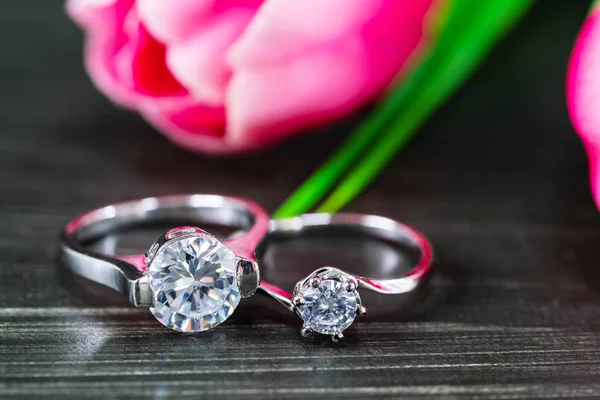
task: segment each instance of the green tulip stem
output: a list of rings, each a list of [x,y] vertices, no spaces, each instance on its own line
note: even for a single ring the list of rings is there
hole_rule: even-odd
[[[399,87],[388,95],[372,114],[336,152],[332,157],[313,173],[286,201],[273,216],[277,218],[291,216],[308,211],[320,201],[350,168],[349,174],[322,204],[317,211],[336,212],[358,195],[391,160],[396,152],[404,146],[421,125],[468,77],[482,60],[496,40],[518,20],[531,4],[532,0],[490,0],[473,2],[464,0],[452,0],[449,4],[441,24],[437,42],[430,52],[401,83]]]

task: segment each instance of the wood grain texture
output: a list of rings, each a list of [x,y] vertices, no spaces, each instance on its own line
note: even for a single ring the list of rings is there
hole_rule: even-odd
[[[109,202],[149,195],[196,191],[233,194],[256,199],[272,211],[341,141],[355,121],[293,140],[261,154],[232,159],[215,159],[191,155],[174,147],[133,114],[115,108],[92,88],[80,64],[81,35],[63,14],[61,1],[0,2],[2,60],[0,64],[0,377],[0,398],[104,398],[169,397],[238,399],[450,397],[505,398],[593,398],[600,394],[600,218],[588,192],[586,158],[565,113],[563,84],[568,54],[588,4],[582,1],[540,1],[520,26],[504,41],[470,82],[424,127],[416,139],[348,210],[380,214],[402,220],[424,231],[434,243],[438,256],[434,275],[428,285],[405,300],[364,296],[371,315],[352,326],[343,345],[305,341],[299,336],[300,321],[259,296],[243,302],[232,319],[215,330],[191,338],[166,332],[147,311],[130,308],[98,288],[71,277],[55,260],[57,231],[70,216]],[[291,285],[329,257],[300,244],[275,248],[265,262],[264,276],[278,284]],[[391,252],[376,245],[347,246],[339,261],[372,264],[388,263]]]

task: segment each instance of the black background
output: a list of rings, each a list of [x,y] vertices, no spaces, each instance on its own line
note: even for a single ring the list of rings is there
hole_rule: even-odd
[[[564,98],[565,72],[570,49],[589,5],[584,1],[539,1],[517,29],[502,42],[472,79],[422,129],[416,138],[357,200],[345,210],[380,214],[404,221],[426,232],[436,247],[438,259],[430,284],[412,297],[383,306],[391,298],[365,297],[372,314],[351,327],[343,344],[304,341],[299,335],[300,321],[257,296],[242,303],[232,318],[218,328],[194,337],[173,334],[160,326],[149,313],[100,296],[97,288],[79,284],[55,261],[59,227],[72,216],[105,203],[143,196],[181,192],[211,192],[250,197],[273,211],[345,137],[353,122],[301,137],[263,153],[239,158],[206,158],[175,148],[134,114],[117,109],[93,89],[81,66],[81,34],[64,14],[61,1],[1,1],[0,6],[0,360],[0,385],[2,397],[173,396],[200,398],[312,398],[321,396],[348,398],[448,395],[490,398],[560,397],[591,397],[600,391],[600,268],[600,218],[589,193],[586,157],[568,120]],[[284,268],[265,267],[265,275],[277,284],[290,285],[320,263],[305,247],[282,247],[273,255]],[[353,246],[359,257],[382,257],[375,245]]]

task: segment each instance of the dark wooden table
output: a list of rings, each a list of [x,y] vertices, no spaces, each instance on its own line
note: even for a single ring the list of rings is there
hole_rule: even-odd
[[[348,210],[380,214],[403,220],[426,232],[436,246],[438,261],[430,284],[415,295],[383,305],[381,297],[366,297],[372,315],[354,324],[342,345],[305,341],[299,335],[300,320],[258,297],[243,302],[235,316],[217,329],[197,336],[180,336],[163,329],[148,312],[105,297],[97,288],[79,284],[56,260],[58,230],[69,217],[104,203],[143,196],[179,192],[214,192],[251,197],[273,210],[343,139],[353,123],[299,138],[261,154],[233,159],[212,159],[189,154],[171,145],[135,115],[116,109],[93,89],[80,63],[81,34],[63,14],[60,1],[1,2],[0,131],[0,397],[171,397],[240,399],[257,398],[307,398],[428,397],[433,396],[495,398],[557,397],[592,397],[600,392],[600,218],[588,190],[586,157],[568,120],[564,102],[564,78],[569,51],[588,4],[583,1],[541,1],[498,48],[468,84],[422,129],[418,137]],[[264,275],[279,284],[289,285],[330,257],[361,264],[388,262],[390,253],[379,245],[346,245],[338,255],[326,255],[321,243],[277,247],[266,264],[278,261],[279,272],[268,266]]]

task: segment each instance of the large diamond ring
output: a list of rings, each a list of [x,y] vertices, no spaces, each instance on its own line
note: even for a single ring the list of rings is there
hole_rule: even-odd
[[[361,233],[417,251],[419,255],[416,263],[405,275],[379,279],[364,278],[338,268],[328,266],[318,269],[296,284],[291,294],[265,282],[261,283],[259,289],[277,300],[287,308],[295,313],[303,320],[302,335],[308,337],[316,333],[330,336],[336,342],[343,337],[343,333],[353,322],[357,316],[365,315],[367,311],[361,300],[358,289],[363,289],[385,294],[402,294],[414,290],[431,269],[433,254],[432,247],[424,235],[410,227],[388,218],[371,215],[341,213],[339,214],[307,214],[297,217],[270,221],[269,232],[257,251],[258,258],[265,253],[271,239],[277,236],[297,236],[314,230],[320,232],[326,229],[346,229]]]
[[[194,194],[145,198],[106,206],[89,212],[75,218],[66,225],[62,233],[61,256],[66,266],[76,274],[114,289],[129,298],[130,302],[139,307],[148,307],[157,320],[167,327],[180,332],[192,333],[211,329],[226,320],[233,312],[241,300],[254,294],[260,282],[259,268],[254,256],[255,248],[267,231],[269,219],[268,214],[258,205],[245,199],[214,195]],[[146,254],[121,256],[103,254],[89,249],[85,245],[108,235],[141,224],[167,222],[174,220],[184,220],[193,223],[221,225],[242,229],[229,239],[220,241],[214,236],[200,228],[193,226],[181,226],[168,230],[151,246]]]

